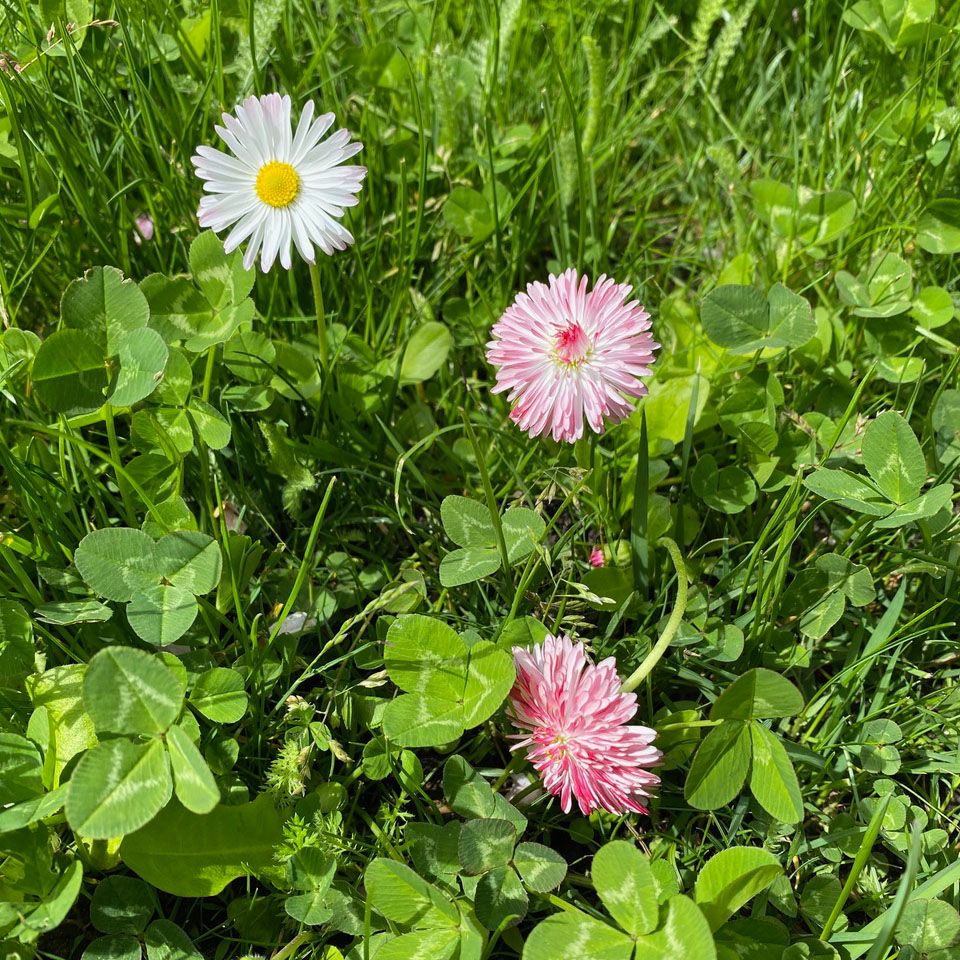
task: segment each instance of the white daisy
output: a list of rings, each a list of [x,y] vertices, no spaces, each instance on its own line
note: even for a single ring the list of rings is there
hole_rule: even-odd
[[[321,142],[336,118],[332,112],[313,119],[314,103],[307,101],[294,134],[292,127],[290,97],[273,94],[248,97],[234,115],[223,113],[224,126],[214,127],[233,155],[202,144],[191,159],[207,193],[200,201],[199,223],[217,232],[233,227],[223,244],[228,254],[247,240],[244,264],[249,269],[260,253],[261,270],[268,272],[278,256],[284,269],[291,268],[291,245],[295,245],[303,260],[313,264],[316,246],[329,255],[355,242],[353,236],[339,221],[346,207],[358,204],[357,193],[367,172],[364,166],[342,164],[362,149],[361,142],[350,142],[351,133],[343,128]]]

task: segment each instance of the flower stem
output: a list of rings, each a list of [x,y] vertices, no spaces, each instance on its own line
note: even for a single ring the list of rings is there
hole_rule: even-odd
[[[217,525],[215,517],[215,510],[211,496],[211,482],[210,459],[208,449],[202,434],[197,429],[197,448],[201,470],[201,483],[203,494],[203,500],[206,507],[210,529],[216,533]],[[207,351],[201,397],[205,403],[209,402],[212,391],[213,381],[216,364],[216,345],[212,345]]]
[[[518,753],[513,753],[501,774],[492,785],[493,792],[498,792],[509,777],[520,764],[523,758]]]
[[[313,296],[316,314],[318,345],[321,366],[325,375],[329,370],[329,351],[325,321],[325,312],[318,263],[314,262],[309,265]]]
[[[667,624],[657,642],[635,672],[621,686],[622,692],[632,692],[650,674],[665,652],[676,634],[684,615],[687,599],[687,577],[685,565],[677,544],[670,538],[664,537],[658,542],[665,547],[670,555],[677,577],[677,596]]]
[[[465,413],[463,419],[466,433],[472,445],[480,473],[489,512],[495,532],[498,550],[500,554],[502,570],[507,587],[509,601],[515,598],[514,583],[510,568],[509,558],[499,508],[486,465],[484,457],[475,433]]]

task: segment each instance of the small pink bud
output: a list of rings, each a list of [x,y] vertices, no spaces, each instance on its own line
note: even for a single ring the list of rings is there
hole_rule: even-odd
[[[224,500],[222,506],[214,511],[214,517],[218,519],[221,515],[221,508],[225,524],[228,530],[235,532],[241,535],[245,533],[247,527],[246,523],[242,520],[235,504],[229,500]]]
[[[144,241],[150,242],[154,236],[154,223],[150,216],[146,214],[140,214],[135,219],[136,232],[134,234],[134,240],[139,245]]]
[[[591,566],[596,568],[603,567],[605,562],[603,551],[599,548],[595,547],[590,553],[589,560]]]

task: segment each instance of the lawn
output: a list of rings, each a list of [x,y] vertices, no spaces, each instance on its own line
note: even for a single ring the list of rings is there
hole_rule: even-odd
[[[0,0],[0,957],[99,960],[557,960],[959,960],[960,949],[958,600],[960,529],[954,502],[960,444],[959,4],[929,0],[666,2],[636,0]]]

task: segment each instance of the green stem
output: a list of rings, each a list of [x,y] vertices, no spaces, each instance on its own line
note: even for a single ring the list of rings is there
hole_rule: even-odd
[[[465,430],[472,445],[480,473],[488,508],[495,531],[504,576],[511,598],[515,598],[514,584],[511,572],[507,548],[498,504],[492,486],[483,455],[475,433],[466,415],[464,415]]]
[[[539,564],[540,558],[539,552],[535,551],[528,559],[515,592],[513,601],[510,610],[505,618],[501,622],[493,642],[498,642],[505,629],[516,617],[521,602],[534,572]]]
[[[313,933],[308,931],[304,931],[300,933],[291,941],[271,956],[270,960],[284,960],[296,952],[302,945],[313,937]]]
[[[199,429],[195,429],[198,456],[201,470],[201,483],[203,494],[203,500],[207,513],[207,517],[211,531],[215,532],[217,524],[215,517],[215,509],[211,496],[211,475],[208,448]],[[209,402],[212,391],[213,381],[216,364],[216,344],[207,350],[202,388],[202,399],[205,403]],[[222,500],[218,500],[218,505],[222,508]]]
[[[683,722],[661,725],[657,726],[658,734],[663,732],[677,729],[680,730],[694,728],[702,728],[718,726],[725,721],[724,720],[706,720]]]
[[[212,391],[212,384],[216,358],[216,345],[212,345],[208,350],[206,359],[203,384],[202,389],[202,398],[204,402],[208,402]]]
[[[889,793],[875,810],[867,829],[846,881],[826,922],[819,938],[822,941],[828,941],[841,914],[844,906],[869,858],[880,831],[891,795]]]
[[[520,764],[522,758],[518,753],[514,753],[510,758],[502,773],[492,785],[493,792],[498,792],[509,777]]]
[[[318,344],[321,366],[325,375],[329,370],[329,351],[325,321],[325,312],[318,263],[314,262],[309,267],[316,315]]]
[[[311,528],[303,558],[292,588],[265,645],[265,649],[269,649],[277,637],[297,598],[310,571],[318,538],[336,480],[336,476],[332,476],[328,484]]]
[[[621,688],[623,692],[632,692],[649,675],[666,651],[678,630],[685,611],[687,599],[687,577],[685,565],[677,544],[671,538],[663,537],[659,542],[667,549],[673,563],[677,577],[677,594],[674,606],[663,632],[655,645],[636,671],[624,682]]]
[[[120,452],[115,427],[113,409],[108,402],[104,407],[104,416],[111,458],[117,466],[121,464]],[[123,504],[128,525],[134,526],[136,513],[132,506],[129,488],[120,470],[115,470],[115,476]]]
[[[252,650],[246,642],[247,636],[247,625],[243,610],[235,565],[229,562],[230,582],[235,613],[238,626],[244,637],[245,652],[249,656]],[[216,501],[220,508],[219,513],[220,542],[229,552],[229,534],[226,523],[224,506],[225,502],[220,490],[218,479],[214,474],[212,478],[216,497]]]

